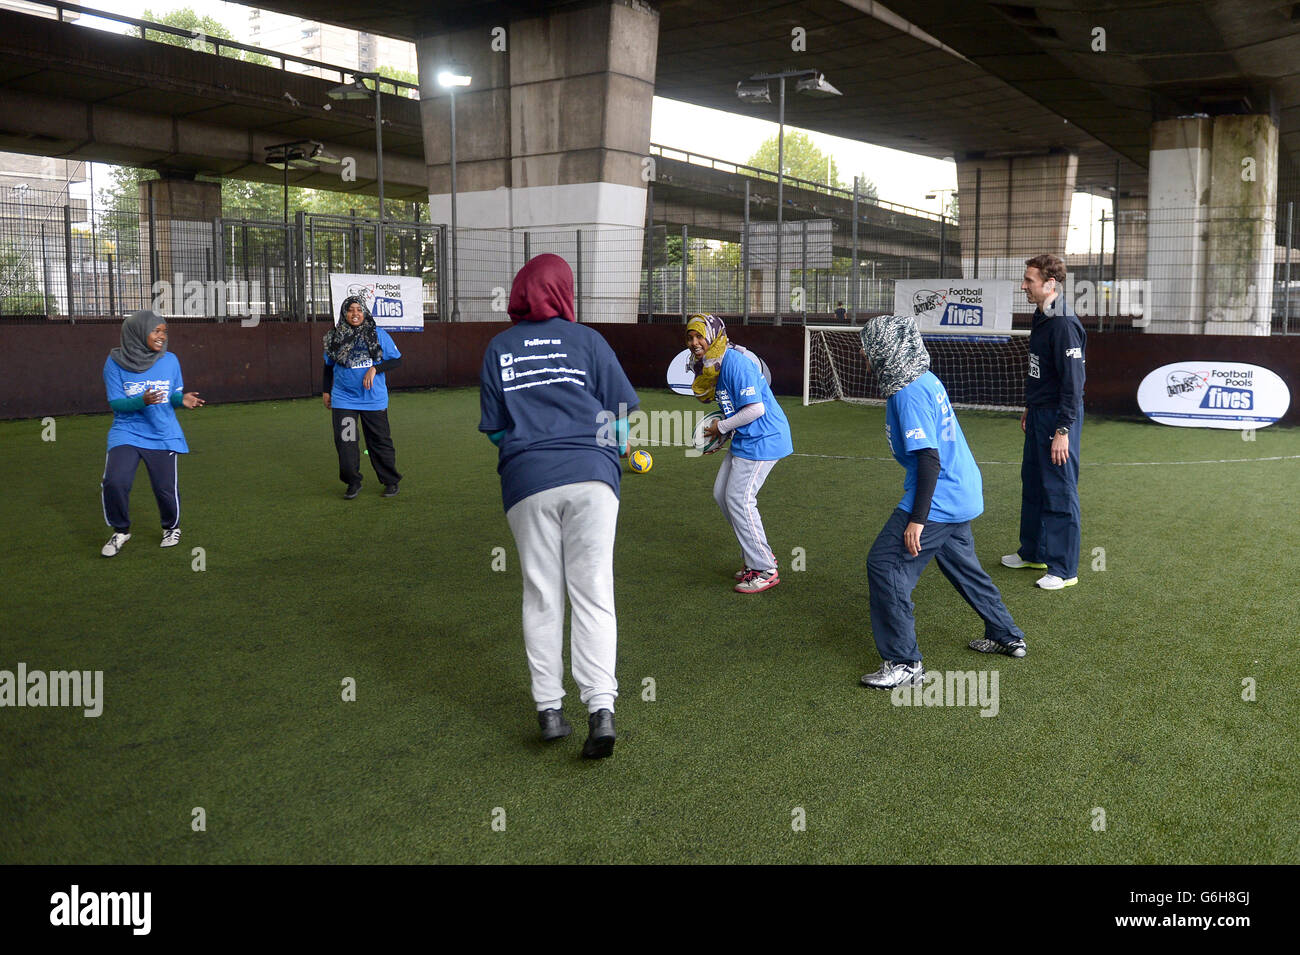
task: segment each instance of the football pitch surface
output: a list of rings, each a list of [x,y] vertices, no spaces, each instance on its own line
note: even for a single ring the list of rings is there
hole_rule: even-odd
[[[842,862],[853,863],[1293,863],[1300,859],[1298,571],[1300,564],[1300,429],[1263,429],[1252,443],[1237,433],[1088,418],[1082,434],[1082,549],[1079,586],[1051,594],[1032,586],[1037,573],[998,565],[1017,544],[1021,437],[1017,414],[958,412],[984,479],[986,513],[973,524],[977,551],[1029,642],[1022,660],[968,651],[983,625],[932,564],[914,594],[920,645],[929,671],[998,671],[996,716],[976,706],[903,706],[857,682],[880,663],[870,637],[865,553],[901,495],[902,469],[887,456],[883,409],[783,401],[798,453],[776,466],[758,499],[784,582],[759,596],[730,591],[740,551],[710,494],[720,457],[688,458],[682,448],[655,447],[649,474],[624,473],[615,567],[619,633],[617,745],[611,760],[581,761],[586,714],[566,673],[571,738],[548,746],[539,742],[520,627],[521,586],[515,548],[501,508],[495,449],[478,431],[478,389],[394,393],[389,413],[403,481],[399,497],[384,500],[367,461],[361,497],[343,501],[327,413],[317,399],[206,407],[180,415],[192,452],[180,462],[182,545],[160,550],[156,506],[142,467],[132,495],[133,537],[116,559],[98,556],[107,535],[97,494],[109,416],[59,418],[55,441],[43,441],[40,421],[0,422],[6,537],[0,670],[103,670],[102,716],[56,707],[0,708],[0,863]],[[641,391],[643,409],[693,412],[703,406],[663,391]]]

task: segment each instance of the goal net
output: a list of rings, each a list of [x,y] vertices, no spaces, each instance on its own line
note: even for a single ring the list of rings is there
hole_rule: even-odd
[[[1015,330],[995,333],[923,332],[922,336],[931,359],[930,370],[942,381],[954,407],[994,410],[1022,410],[1028,358],[1028,330]],[[869,372],[860,351],[860,327],[806,325],[805,330],[803,404],[837,400],[861,403],[883,403],[875,375]]]

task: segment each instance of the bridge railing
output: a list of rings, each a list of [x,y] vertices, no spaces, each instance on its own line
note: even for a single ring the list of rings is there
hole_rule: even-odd
[[[150,39],[148,32],[162,33],[185,39],[189,48],[196,52],[206,52],[209,45],[215,55],[222,55],[223,49],[279,60],[279,69],[286,72],[291,63],[337,75],[340,83],[348,76],[356,76],[361,71],[312,59],[209,35],[201,31],[189,30],[99,9],[68,3],[44,2],[40,0],[30,0],[30,5],[46,8],[54,12],[56,21],[65,22],[64,15],[69,12],[121,23],[135,28],[141,39]],[[380,87],[391,86],[395,95],[419,99],[419,85],[382,76],[379,81]]]
[[[778,172],[707,156],[676,148],[652,143],[649,150],[652,154],[738,175],[775,182]],[[936,221],[946,220],[949,224],[955,222],[954,218],[927,210],[885,200],[859,192],[857,196],[859,203],[867,203],[892,211]],[[851,201],[854,197],[854,190],[786,175],[782,177],[784,183],[797,188],[818,192]]]

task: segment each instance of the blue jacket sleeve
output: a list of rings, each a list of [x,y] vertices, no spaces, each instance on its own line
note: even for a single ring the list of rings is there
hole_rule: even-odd
[[[1056,428],[1073,428],[1081,411],[1085,378],[1085,362],[1084,358],[1085,334],[1078,322],[1065,322],[1054,344],[1054,357],[1060,384],[1059,401]]]

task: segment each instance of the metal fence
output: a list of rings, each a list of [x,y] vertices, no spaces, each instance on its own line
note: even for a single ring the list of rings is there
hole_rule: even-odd
[[[1044,180],[1016,187],[1050,212],[1025,211],[1016,191],[979,185],[961,196],[961,219],[916,216],[904,208],[861,201],[856,222],[843,219],[844,206],[804,208],[797,188],[786,220],[795,231],[814,218],[830,219],[830,253],[809,255],[806,240],[782,256],[779,282],[774,266],[756,267],[745,239],[774,212],[757,201],[745,214],[697,226],[512,230],[460,229],[455,241],[460,288],[450,281],[451,236],[438,224],[299,212],[237,208],[211,220],[162,217],[148,200],[116,199],[111,208],[90,208],[61,194],[11,189],[0,197],[0,317],[10,321],[93,320],[152,306],[170,317],[218,321],[241,317],[288,321],[328,316],[330,272],[380,273],[421,277],[426,321],[503,319],[512,276],[526,260],[544,251],[562,255],[574,266],[578,313],[582,320],[678,321],[693,311],[715,312],[742,322],[829,322],[842,302],[849,318],[893,309],[893,282],[909,278],[1005,280],[1018,286],[1027,256],[1067,248],[1067,299],[1091,329],[1232,334],[1300,334],[1300,226],[1293,201],[1255,207],[1154,209],[1122,197],[1117,218],[1107,202],[1087,223],[1067,222],[1060,181]],[[1025,325],[1032,307],[1018,292],[1013,298],[1017,325]],[[1079,252],[1076,228],[1085,228],[1095,247]]]

